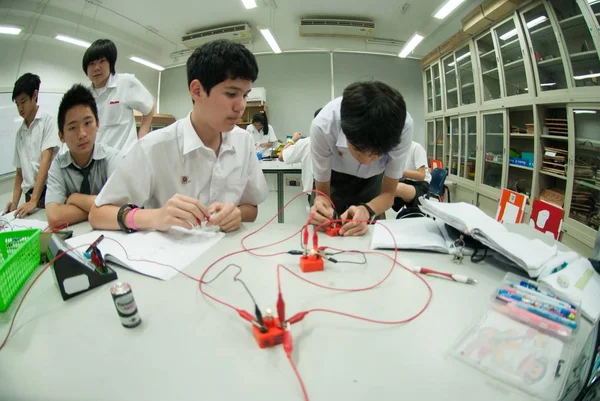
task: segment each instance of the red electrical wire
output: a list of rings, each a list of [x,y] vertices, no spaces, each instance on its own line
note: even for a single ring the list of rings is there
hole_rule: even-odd
[[[309,399],[305,385],[299,372],[291,356],[292,355],[287,355],[287,358],[295,374],[300,386],[303,393],[303,396],[305,401],[309,401]]]

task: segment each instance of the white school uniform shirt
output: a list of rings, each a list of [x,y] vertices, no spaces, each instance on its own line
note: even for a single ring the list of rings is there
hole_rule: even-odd
[[[341,108],[342,96],[329,102],[321,111],[311,124],[311,149],[313,164],[313,174],[316,181],[323,182],[330,181],[332,170],[362,178],[368,178],[385,172],[385,176],[397,180],[402,176],[403,167],[412,141],[414,125],[412,117],[407,111],[404,127],[402,131],[399,145],[392,149],[388,154],[369,164],[361,164],[349,153],[346,137],[341,128]]]
[[[91,84],[90,89],[96,100],[99,117],[99,128],[96,141],[104,145],[127,153],[137,141],[137,130],[133,110],[137,110],[146,116],[152,109],[154,100],[151,94],[133,74],[111,74],[105,87],[96,89]]]
[[[411,144],[409,151],[409,155],[406,161],[403,171],[408,170],[417,170],[424,166],[425,168],[425,181],[430,183],[431,179],[430,171],[428,165],[428,161],[425,149],[418,143],[413,141]]]
[[[250,124],[246,129],[247,132],[251,134],[254,140],[256,146],[255,150],[257,153],[260,152],[264,155],[270,155],[270,148],[260,148],[259,145],[265,143],[271,142],[275,142],[278,140],[275,134],[273,127],[270,125],[268,125],[269,129],[269,134],[264,136],[264,129],[260,131],[256,130],[253,124]]]
[[[310,143],[310,137],[306,138],[299,139],[294,145],[292,145],[286,148],[282,151],[283,155],[283,161],[288,164],[298,163],[298,162],[302,163],[302,175],[303,191],[311,191],[313,187],[312,160],[310,156],[310,152],[311,148]]]
[[[61,144],[58,134],[58,127],[55,119],[48,113],[39,108],[38,109],[35,117],[28,129],[24,121],[18,131],[16,136],[14,158],[13,163],[15,168],[21,168],[23,179],[21,187],[24,194],[34,187],[36,178],[40,168],[41,154],[44,150],[53,148],[53,157],[57,154]]]
[[[178,193],[198,199],[202,204],[208,206],[215,202],[258,205],[264,201],[269,193],[266,181],[255,154],[253,140],[243,129],[236,127],[230,132],[222,133],[222,142],[218,157],[213,150],[205,146],[194,130],[189,115],[167,127],[151,132],[136,143],[117,168],[95,200],[97,207],[107,204],[120,205],[131,203],[149,208],[160,208],[173,196]]]

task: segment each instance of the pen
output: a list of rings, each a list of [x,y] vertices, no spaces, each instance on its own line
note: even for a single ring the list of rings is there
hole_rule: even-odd
[[[575,320],[575,314],[569,310],[547,303],[541,302],[535,299],[521,295],[515,294],[505,289],[498,290],[498,295],[502,296],[521,302],[550,311],[551,312],[562,316],[571,320]]]
[[[543,300],[546,302],[556,304],[556,306],[570,310],[572,313],[576,313],[576,307],[566,302],[562,301],[554,296],[551,296],[541,292],[530,289],[526,287],[513,284],[509,284],[511,288],[511,293],[513,289],[517,293],[521,292]]]
[[[562,270],[566,267],[568,266],[568,264],[567,262],[563,262],[560,266],[555,267],[551,272],[551,274],[553,274]]]
[[[91,252],[93,248],[97,247],[98,244],[104,239],[104,235],[100,235],[90,246],[90,247],[87,248],[86,252]]]
[[[520,285],[529,289],[531,289],[539,293],[549,297],[551,298],[560,299],[554,294],[549,292],[545,292],[539,289],[537,285],[530,281],[521,280]],[[574,309],[576,309],[575,306],[569,304],[569,306],[573,308]]]
[[[567,338],[571,336],[572,330],[569,328],[522,309],[520,309],[511,303],[508,303],[504,305],[494,304],[493,307],[497,311],[515,319],[534,327],[549,331],[561,337]]]
[[[547,319],[561,324],[569,327],[573,329],[577,329],[577,323],[569,320],[565,318],[551,313],[547,311],[533,306],[518,302],[515,302],[509,298],[497,295],[497,298],[505,302],[510,303],[518,308],[522,309],[526,311],[537,315]]]
[[[463,275],[447,273],[434,270],[423,267],[418,267],[414,268],[410,268],[410,270],[416,273],[428,275],[437,275],[448,278],[454,281],[469,284],[477,284],[477,280],[468,277]]]

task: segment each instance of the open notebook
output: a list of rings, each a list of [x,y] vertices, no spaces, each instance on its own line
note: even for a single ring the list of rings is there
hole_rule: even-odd
[[[381,220],[374,227],[371,243],[371,249],[394,249],[395,244],[399,250],[421,250],[453,254],[458,249],[453,246],[457,236],[450,232],[444,222],[440,220],[436,220],[426,217],[417,217],[393,220]],[[472,254],[472,250],[467,248],[463,249],[463,254]]]
[[[462,202],[458,203],[444,203],[436,202],[422,198],[420,207],[423,212],[445,222],[463,233],[471,236],[497,253],[496,256],[511,262],[518,267],[526,271],[530,277],[537,277],[547,267],[547,263],[557,255],[557,247],[548,245],[538,239],[530,239],[519,234],[510,232],[503,225],[487,215],[476,206]]]

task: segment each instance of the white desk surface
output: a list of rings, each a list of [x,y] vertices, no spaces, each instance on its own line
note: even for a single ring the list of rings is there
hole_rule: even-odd
[[[121,326],[110,295],[108,284],[64,302],[53,280],[52,271],[46,271],[31,290],[20,311],[7,346],[0,353],[0,388],[2,400],[113,400],[255,400],[259,401],[302,400],[302,393],[281,347],[262,350],[257,347],[249,324],[232,311],[216,304],[200,294],[197,283],[180,275],[166,282],[119,269],[119,279],[130,283],[143,321],[140,327],[128,329]],[[294,359],[303,378],[311,400],[391,400],[524,401],[532,398],[516,393],[449,355],[459,336],[487,307],[494,288],[505,274],[504,270],[484,263],[474,266],[468,260],[461,265],[453,264],[449,255],[402,252],[399,256],[439,270],[470,275],[480,283],[473,286],[425,276],[434,292],[430,306],[420,318],[406,324],[393,326],[376,325],[323,313],[309,314],[303,321],[293,326]],[[343,294],[318,289],[282,272],[282,286],[289,316],[298,311],[316,307],[329,308],[386,320],[405,318],[417,312],[426,301],[428,292],[422,282],[404,270],[396,269],[390,278],[377,289],[361,293]],[[298,272],[298,257],[289,255],[264,258],[241,254],[216,265],[215,274],[229,262],[239,263],[244,269],[241,277],[249,287],[262,309],[276,307],[276,264],[281,263]],[[326,263],[326,271],[304,276],[329,286],[358,287],[374,283],[384,276],[392,263],[386,258],[370,255],[368,267]],[[240,239],[258,226],[251,224],[226,237],[185,271],[198,278],[208,264],[224,254],[240,249]],[[207,288],[211,294],[252,312],[250,299],[240,284],[231,280],[236,269],[231,269]],[[291,225],[272,224],[245,244],[255,246],[282,239],[299,228]],[[321,244],[353,249],[368,249],[370,236],[358,238],[332,238],[321,236]],[[6,333],[21,292],[6,313],[0,316],[0,338]],[[298,248],[298,239],[267,249],[272,252]],[[590,331],[590,324],[583,324],[580,331],[578,350]],[[89,230],[87,223],[74,227],[77,234]]]
[[[258,162],[260,166],[263,171],[282,170],[291,170],[289,169],[297,170],[301,170],[302,166],[301,163],[288,164],[278,160],[262,160]]]

